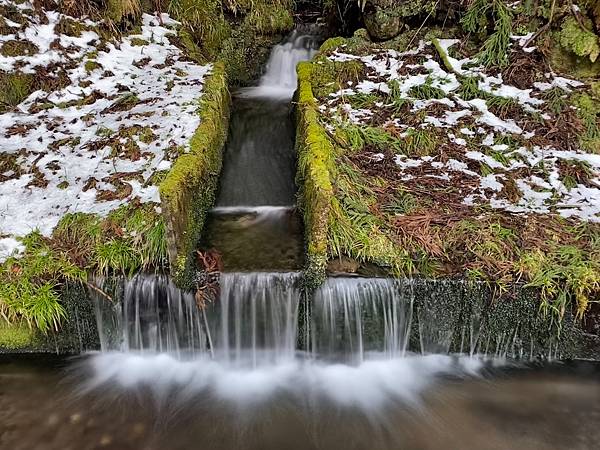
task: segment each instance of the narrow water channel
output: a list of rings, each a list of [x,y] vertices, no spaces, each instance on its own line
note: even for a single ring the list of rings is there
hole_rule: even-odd
[[[295,175],[296,171],[296,157],[294,149],[295,128],[291,116],[291,101],[297,83],[295,68],[299,61],[311,59],[318,47],[317,37],[293,33],[286,41],[274,48],[264,74],[257,86],[234,91],[230,130],[225,153],[216,208],[212,210],[204,243],[204,247],[216,249],[222,256],[225,271],[288,271],[301,269],[303,256],[302,222],[295,209],[296,197]]]
[[[297,61],[310,58],[317,47],[315,38],[295,34],[274,49],[260,85],[236,92],[220,190],[203,246],[220,251],[226,271],[221,275],[219,300],[200,310],[192,294],[179,291],[167,277],[139,275],[124,283],[122,301],[114,304],[98,298],[95,305],[102,350],[74,358],[0,357],[0,450],[135,449],[288,450],[321,449],[507,450],[596,449],[600,440],[600,367],[590,363],[558,363],[536,366],[511,359],[521,351],[515,337],[493,336],[482,344],[476,322],[466,324],[461,354],[451,354],[445,318],[416,312],[413,281],[332,277],[310,299],[310,309],[300,287],[303,247],[302,224],[295,207],[295,159],[290,105]]]

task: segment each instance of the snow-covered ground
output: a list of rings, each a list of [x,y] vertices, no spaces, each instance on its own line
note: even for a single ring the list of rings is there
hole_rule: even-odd
[[[4,18],[12,33],[0,36],[0,47],[10,41],[28,41],[35,46],[29,55],[0,56],[0,71],[30,73],[39,81],[41,69],[56,74],[59,67],[69,78],[56,90],[37,90],[16,107],[0,115],[0,155],[5,171],[0,174],[0,262],[22,247],[17,239],[37,229],[47,237],[66,213],[84,212],[105,215],[123,204],[135,201],[159,203],[157,175],[168,170],[178,155],[188,150],[189,141],[199,124],[198,105],[204,80],[211,70],[211,65],[202,66],[187,60],[179,49],[168,40],[176,23],[165,14],[160,18],[144,14],[141,34],[125,36],[117,42],[106,41],[97,34],[97,24],[89,20],[79,21],[85,28],[78,37],[57,33],[57,27],[65,17],[54,11],[43,12],[40,17],[33,14],[28,1],[16,6],[26,13],[27,23],[22,25]],[[17,4],[6,0],[0,0],[0,5]]]
[[[442,192],[448,186],[460,187],[463,205],[487,204],[493,208],[524,214],[537,213],[554,213],[587,221],[600,222],[600,154],[592,154],[581,149],[577,138],[571,139],[566,146],[557,146],[545,141],[548,132],[556,123],[557,117],[547,111],[544,93],[553,88],[560,89],[565,97],[584,85],[580,82],[564,78],[550,72],[525,90],[504,82],[501,74],[490,75],[471,58],[454,58],[449,53],[459,40],[439,40],[439,46],[450,67],[445,67],[432,42],[422,42],[413,50],[402,52],[386,49],[371,49],[367,55],[354,54],[341,46],[326,57],[333,62],[361,61],[365,67],[364,75],[320,101],[320,111],[325,117],[326,125],[332,133],[337,125],[375,126],[402,140],[418,129],[431,132],[437,141],[434,149],[423,155],[400,154],[393,157],[400,171],[400,179],[417,183],[419,179],[435,178],[444,182],[436,184]],[[516,116],[510,112],[501,117],[493,112],[484,98],[463,98],[461,87],[469,77],[475,84],[477,91],[510,100],[520,110]],[[445,95],[441,98],[422,99],[411,96],[411,89],[425,86],[441,90]],[[392,108],[391,90],[410,105],[409,114],[400,115],[383,112]],[[562,169],[568,164],[587,172],[586,182],[565,181]],[[374,94],[381,100],[370,106],[353,106],[353,98],[360,94]],[[514,36],[513,43],[522,47],[528,41],[527,36]],[[374,153],[370,158],[378,162],[385,158],[384,153]],[[472,168],[484,164],[489,172],[484,174]],[[517,147],[504,144],[507,137],[518,143]],[[503,195],[510,181],[513,195]],[[519,50],[529,54],[535,49],[528,47]],[[413,120],[407,124],[407,116]]]

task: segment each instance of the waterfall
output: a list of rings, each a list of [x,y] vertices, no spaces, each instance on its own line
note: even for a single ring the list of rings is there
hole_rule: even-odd
[[[311,333],[312,351],[315,356],[339,357],[354,362],[362,362],[370,351],[390,357],[405,356],[410,336],[413,303],[412,298],[399,283],[389,279],[331,278],[315,294],[312,311]]]
[[[221,274],[218,299],[199,310],[192,294],[178,290],[168,277],[160,275],[139,275],[123,282],[121,302],[111,302],[99,296],[96,302],[96,312],[102,350],[149,353],[167,353],[178,359],[190,359],[207,356],[229,365],[252,367],[298,358],[359,364],[373,358],[396,359],[411,354],[449,354],[453,352],[470,355],[483,354],[501,358],[511,357],[524,358],[539,356],[554,357],[561,356],[556,342],[549,337],[546,343],[540,341],[538,327],[543,326],[532,305],[521,302],[505,302],[498,305],[486,302],[487,293],[468,291],[468,286],[460,282],[337,277],[330,278],[309,297],[302,294],[300,272],[238,272]]]
[[[297,83],[296,67],[299,62],[309,60],[315,55],[318,49],[316,40],[314,36],[300,34],[295,30],[284,43],[275,46],[266,67],[266,71],[260,81],[260,86],[264,88],[281,88],[293,91],[296,89]]]
[[[206,336],[202,313],[195,303],[193,295],[177,289],[172,281],[165,275],[148,276],[138,275],[129,280],[123,280],[122,302],[113,303],[102,297],[96,298],[96,315],[102,351],[113,351],[151,353],[163,352],[175,355],[180,358],[204,353],[207,346]]]
[[[265,96],[270,97],[291,98],[297,86],[297,80],[296,67],[299,62],[309,60],[318,52],[318,41],[316,37],[311,35],[304,35],[295,30],[284,42],[275,46],[272,51],[264,74],[261,78],[258,86],[241,90],[239,95],[245,97]]]
[[[166,277],[150,275],[124,280],[123,300],[113,305],[105,299],[97,299],[98,324],[103,336],[103,352],[85,360],[86,376],[82,390],[150,388],[157,403],[172,399],[183,402],[200,397],[241,407],[257,405],[278,396],[302,405],[308,398],[311,406],[320,401],[372,411],[399,400],[411,402],[417,401],[419,393],[441,376],[477,376],[487,365],[480,359],[439,354],[420,355],[408,351],[412,326],[414,304],[411,283],[388,279],[331,278],[308,299],[302,295],[300,273],[222,273],[218,298],[203,309],[197,308],[192,295],[178,291]]]
[[[425,353],[448,353],[450,349],[447,327],[429,312],[436,309],[430,306],[415,311],[413,282],[380,278],[331,277],[309,298],[303,300],[300,272],[275,273],[249,272],[245,273],[221,273],[219,297],[203,309],[198,308],[192,294],[178,290],[165,275],[139,275],[124,282],[122,302],[108,306],[105,299],[97,299],[97,316],[103,350],[119,350],[125,352],[168,353],[177,358],[186,359],[200,355],[238,366],[253,366],[293,359],[300,354],[314,359],[358,364],[370,358],[397,358],[405,356],[409,350]],[[409,348],[411,335],[417,329],[419,348]],[[430,298],[435,300],[438,294],[433,290]],[[419,326],[413,327],[413,314]]]
[[[253,367],[262,362],[274,362],[293,359],[296,351],[297,326],[298,322],[298,307],[300,299],[299,279],[300,275],[296,273],[223,273],[220,279],[220,300],[208,308],[209,324],[208,332],[213,340],[215,357],[220,360],[245,365],[250,362]]]

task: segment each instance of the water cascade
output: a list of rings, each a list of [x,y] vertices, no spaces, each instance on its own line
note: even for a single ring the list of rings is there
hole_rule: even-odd
[[[114,383],[125,386],[149,383],[165,395],[171,392],[165,384],[198,393],[209,392],[221,399],[243,404],[283,393],[295,399],[311,392],[313,397],[369,409],[383,405],[390,398],[412,398],[439,374],[474,375],[482,368],[482,361],[440,354],[425,356],[412,352],[444,347],[436,341],[441,333],[415,310],[413,285],[389,279],[339,277],[331,278],[310,297],[302,294],[300,270],[303,264],[303,242],[301,221],[295,209],[295,174],[294,129],[290,116],[290,101],[296,85],[295,64],[311,57],[316,50],[316,38],[293,33],[287,41],[274,48],[265,73],[256,87],[243,89],[234,93],[233,112],[216,207],[211,212],[202,249],[215,249],[222,255],[224,271],[221,275],[218,300],[198,309],[193,295],[179,292],[166,277],[141,275],[124,282],[121,304],[106,308],[106,301],[98,300],[98,318],[104,352],[95,356],[90,363],[93,369],[87,387]],[[423,334],[421,349],[410,344],[416,321]]]

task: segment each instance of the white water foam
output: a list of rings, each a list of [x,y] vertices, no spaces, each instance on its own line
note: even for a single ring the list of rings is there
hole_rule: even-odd
[[[207,394],[219,403],[224,402],[237,408],[255,406],[280,396],[295,399],[300,405],[305,398],[317,403],[322,402],[369,411],[379,410],[397,401],[418,406],[422,392],[442,377],[464,378],[479,377],[486,365],[485,359],[439,355],[410,355],[397,359],[376,358],[364,361],[358,365],[336,364],[326,364],[311,360],[297,359],[250,368],[243,368],[207,358],[190,361],[179,360],[167,354],[144,355],[132,353],[109,352],[96,354],[83,360],[84,367],[92,370],[83,385],[84,392],[112,388],[128,390],[135,388],[150,389],[158,401],[180,396],[182,401],[201,394]]]

